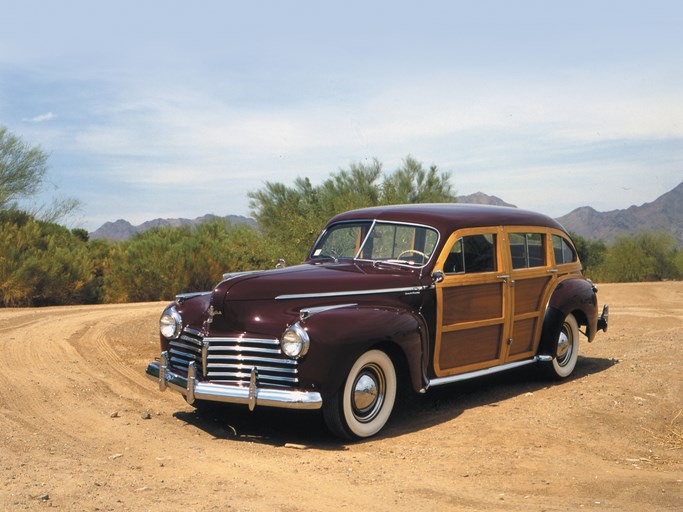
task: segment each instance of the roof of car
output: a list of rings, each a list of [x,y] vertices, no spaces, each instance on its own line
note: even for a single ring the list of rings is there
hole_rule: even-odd
[[[355,210],[339,214],[331,219],[330,223],[342,221],[369,219],[417,223],[435,227],[443,232],[472,227],[497,226],[512,226],[516,225],[552,227],[567,232],[558,222],[547,215],[517,208],[487,205],[451,203],[433,203],[431,204],[410,204],[372,207]]]

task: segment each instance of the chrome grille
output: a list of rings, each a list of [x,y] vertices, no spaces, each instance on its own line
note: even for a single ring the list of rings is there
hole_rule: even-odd
[[[241,385],[249,385],[252,367],[256,369],[258,385],[265,387],[294,387],[298,385],[297,362],[288,358],[281,353],[279,340],[275,339],[264,339],[237,337],[208,337],[204,339],[199,331],[186,327],[178,339],[170,341],[170,366],[187,372],[189,363],[193,361],[208,381]]]
[[[207,338],[208,346],[206,376],[209,381],[227,382],[248,385],[252,368],[256,368],[259,386],[278,387],[290,387],[298,385],[297,368],[297,362],[287,358],[281,353],[279,341],[275,339],[236,338]]]
[[[202,336],[199,331],[186,327],[182,332],[178,339],[170,341],[170,365],[175,368],[187,371],[189,362],[195,361],[200,369],[202,365]]]

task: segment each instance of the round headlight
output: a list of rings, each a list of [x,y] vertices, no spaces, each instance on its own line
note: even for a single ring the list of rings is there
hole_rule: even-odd
[[[182,326],[182,320],[179,314],[173,306],[164,312],[161,317],[159,323],[160,331],[161,335],[168,339],[176,339],[180,334]]]
[[[282,335],[280,340],[282,352],[287,356],[294,359],[302,357],[307,353],[310,345],[310,340],[308,334],[298,322],[287,329]]]

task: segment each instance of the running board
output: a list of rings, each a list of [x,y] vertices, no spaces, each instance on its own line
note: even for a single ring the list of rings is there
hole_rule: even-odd
[[[425,391],[430,387],[443,385],[493,374],[519,367],[539,362],[547,362],[552,361],[552,356],[546,355],[537,355],[531,359],[514,362],[498,366],[451,376],[438,378],[429,381],[428,385],[425,387]]]

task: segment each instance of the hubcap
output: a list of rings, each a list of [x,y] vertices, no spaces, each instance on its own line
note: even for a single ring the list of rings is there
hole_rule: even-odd
[[[381,408],[384,400],[385,390],[385,382],[384,375],[380,367],[374,364],[369,364],[360,371],[354,383],[352,394],[353,413],[357,420],[361,422],[369,422],[375,417]]]
[[[563,327],[558,340],[556,354],[557,361],[560,366],[564,366],[568,362],[571,357],[572,353],[572,341],[570,332],[566,325]]]

